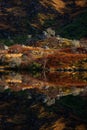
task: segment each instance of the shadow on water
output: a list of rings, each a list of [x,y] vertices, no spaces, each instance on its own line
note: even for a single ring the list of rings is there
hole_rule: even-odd
[[[87,128],[87,80],[87,76],[86,72],[47,72],[37,73],[33,72],[33,74],[25,71],[24,72],[6,71],[1,73],[0,74],[0,130],[86,130]]]

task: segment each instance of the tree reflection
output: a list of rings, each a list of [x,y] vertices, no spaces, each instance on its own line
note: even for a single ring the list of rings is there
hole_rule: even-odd
[[[87,128],[86,123],[87,125],[87,97],[86,99],[87,93],[87,87],[86,73],[84,72],[47,72],[37,73],[38,72],[29,73],[25,71],[16,72],[14,71],[4,71],[6,72],[1,72],[0,77],[0,85],[1,83],[0,90],[0,130],[8,129],[11,130],[17,130],[15,129],[22,130],[52,130],[86,130]],[[44,73],[45,73],[45,77],[44,78]]]
[[[41,92],[37,89],[29,89],[31,90],[26,90],[17,92],[5,91],[1,93],[0,94],[0,100],[1,98],[0,105],[0,120],[1,120],[0,124],[0,128],[1,130],[6,129],[16,129],[21,130],[19,129],[34,130],[49,130],[53,129],[54,130],[58,129],[60,130],[71,129],[73,130],[78,128],[78,130],[80,130],[80,126],[84,129],[82,130],[86,130],[87,117],[86,112],[87,114],[86,108],[87,110],[86,105],[87,99],[85,99],[85,100],[78,96],[74,97],[75,96],[69,96],[63,97],[59,100],[58,101],[57,99],[55,104],[51,106],[47,106],[47,105],[43,103],[43,97]]]

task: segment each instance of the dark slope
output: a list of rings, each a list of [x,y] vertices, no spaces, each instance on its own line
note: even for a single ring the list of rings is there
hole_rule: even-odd
[[[12,0],[0,0],[0,37],[7,37],[10,35],[14,36],[15,35],[22,35],[31,33],[32,34],[40,33],[48,27],[51,27],[56,30],[56,33],[66,37],[75,38],[79,38],[83,37],[87,34],[86,30],[87,22],[87,18],[86,14],[87,10],[86,5],[86,0],[49,0],[51,1],[47,0]],[[76,34],[73,32],[76,31]]]

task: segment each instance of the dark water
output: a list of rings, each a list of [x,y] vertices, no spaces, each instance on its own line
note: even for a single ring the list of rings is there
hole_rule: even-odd
[[[25,71],[18,72],[12,71],[1,71],[0,74],[0,130],[87,130],[87,78],[87,72],[37,72],[39,73],[34,72],[30,73]]]

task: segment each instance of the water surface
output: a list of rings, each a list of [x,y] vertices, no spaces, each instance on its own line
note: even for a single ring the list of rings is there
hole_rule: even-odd
[[[0,72],[0,130],[87,130],[87,78],[87,72],[83,71],[84,72],[32,72],[32,73],[24,71],[19,72],[17,71],[4,71],[4,70]]]

